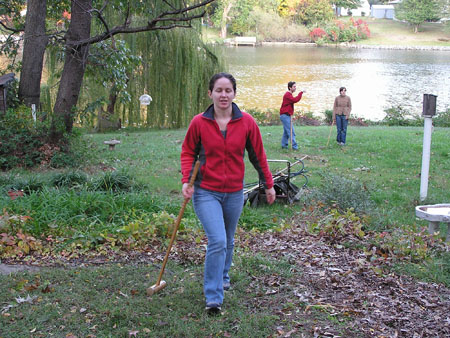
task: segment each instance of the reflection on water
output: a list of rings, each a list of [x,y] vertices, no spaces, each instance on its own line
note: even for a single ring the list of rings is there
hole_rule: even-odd
[[[305,89],[307,92],[302,100],[295,106],[297,111],[308,111],[319,113],[332,108],[335,96],[339,95],[339,87],[345,86],[353,104],[353,116],[374,120],[381,120],[384,116],[384,109],[394,106],[406,107],[412,114],[421,114],[423,93],[438,95],[437,102],[437,110],[442,111],[450,107],[450,51],[420,51],[308,47],[287,45],[283,46],[237,47],[225,47],[224,54],[231,73],[236,77],[238,84],[236,103],[244,108],[279,109],[283,95],[287,89],[287,81],[297,81],[297,90]]]

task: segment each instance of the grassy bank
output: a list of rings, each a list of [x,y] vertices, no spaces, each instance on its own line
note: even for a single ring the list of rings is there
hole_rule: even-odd
[[[421,25],[418,33],[414,33],[412,27],[407,23],[392,20],[382,19],[377,19],[365,17],[361,17],[361,19],[367,21],[368,23],[371,34],[370,38],[366,40],[361,40],[357,42],[358,44],[377,45],[417,46],[450,46],[450,30],[443,23],[432,23],[428,22]]]

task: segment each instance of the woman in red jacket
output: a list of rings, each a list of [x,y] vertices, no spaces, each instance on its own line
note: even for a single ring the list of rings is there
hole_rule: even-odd
[[[258,173],[261,181],[264,185],[268,204],[274,203],[275,197],[272,174],[270,172],[259,129],[252,116],[242,111],[233,102],[236,92],[236,82],[233,76],[227,73],[217,73],[210,79],[208,94],[213,103],[202,113],[194,117],[190,124],[182,146],[181,159],[182,181],[183,185],[182,192],[185,198],[193,198],[193,205],[197,216],[202,224],[208,239],[208,243],[205,262],[204,281],[204,292],[206,300],[206,311],[213,313],[220,312],[224,296],[224,290],[230,289],[230,278],[228,272],[231,265],[234,246],[234,235],[243,206],[244,154],[246,149],[250,160]],[[202,163],[193,188],[188,188],[188,182],[197,158]]]

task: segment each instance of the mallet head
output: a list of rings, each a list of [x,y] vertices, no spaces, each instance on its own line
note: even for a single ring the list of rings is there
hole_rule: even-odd
[[[148,296],[151,296],[157,292],[158,292],[167,286],[167,283],[165,281],[161,280],[159,284],[160,285],[155,284],[148,288],[146,292]]]

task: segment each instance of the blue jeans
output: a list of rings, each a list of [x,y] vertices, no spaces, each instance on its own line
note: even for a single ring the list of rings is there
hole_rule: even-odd
[[[337,142],[340,143],[346,143],[346,136],[348,121],[345,115],[336,115],[337,136]]]
[[[196,187],[193,196],[193,205],[196,214],[202,224],[208,239],[204,271],[204,292],[207,303],[215,303],[222,304],[224,295],[223,287],[223,283],[231,281],[228,274],[231,265],[234,247],[234,236],[240,215],[242,211],[244,200],[243,191],[228,193],[224,193],[207,190]]]
[[[282,148],[288,148],[288,141],[290,137],[291,129],[291,116],[287,114],[282,114],[281,116],[280,114],[280,119],[283,125],[283,133],[281,143]],[[292,128],[292,148],[296,150],[298,149],[298,146],[296,140],[294,128]]]

